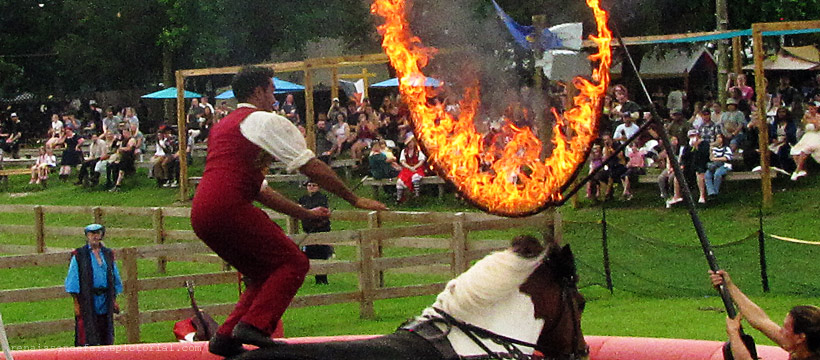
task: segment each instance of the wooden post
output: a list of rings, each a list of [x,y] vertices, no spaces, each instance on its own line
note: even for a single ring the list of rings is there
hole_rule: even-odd
[[[548,243],[552,241],[555,234],[554,225],[554,220],[555,208],[549,208],[541,213],[541,217],[538,222],[542,227],[541,233],[544,243]]]
[[[379,228],[382,226],[380,212],[378,211],[372,211],[368,213],[368,228],[372,229],[375,228]],[[374,257],[379,258],[383,257],[383,244],[381,239],[378,239],[375,245]],[[378,287],[384,287],[384,271],[379,271],[376,283]]]
[[[124,248],[121,253],[123,268],[125,271],[125,278],[123,281],[124,292],[126,307],[126,311],[124,315],[124,322],[126,333],[127,343],[136,343],[140,342],[140,318],[138,294],[139,294],[139,287],[137,267],[137,255],[136,248]]]
[[[37,253],[45,253],[45,238],[44,211],[41,205],[34,206],[35,225],[36,245]]]
[[[553,236],[554,240],[558,243],[563,243],[563,227],[562,216],[560,212],[556,209],[553,213],[552,221],[553,225]]]
[[[742,68],[743,64],[742,49],[742,41],[741,37],[732,37],[733,61],[733,72],[736,74],[741,74],[743,70]]]
[[[290,235],[293,235],[298,233],[299,227],[299,220],[296,218],[291,216],[287,216],[286,221],[285,232]]]
[[[762,30],[759,24],[753,24],[752,30],[755,71],[755,92],[757,95],[757,111],[753,114],[759,122],[759,142],[761,173],[762,206],[769,209],[773,204],[772,188],[771,186],[769,152],[768,148],[769,140],[768,128],[765,114],[766,104],[766,86],[765,75],[763,67],[764,54]]]
[[[152,220],[155,233],[155,243],[160,245],[165,243],[164,220],[163,212],[162,208],[154,207],[156,208],[152,208]],[[157,259],[157,272],[161,274],[166,273],[167,257],[163,256],[159,256]]]
[[[363,79],[363,84],[364,88],[363,93],[363,98],[369,98],[369,90],[370,78],[377,75],[374,73],[370,73],[367,68],[362,68],[362,72],[357,74],[346,74],[338,75],[338,78],[345,79]]]
[[[541,48],[541,35],[546,27],[547,21],[546,15],[535,15],[531,17],[534,30],[533,36],[535,40],[531,45],[535,62],[541,59],[543,55],[544,49]],[[537,92],[542,91],[544,78],[543,69],[536,66],[534,68],[535,72],[534,77],[534,86]]]
[[[92,208],[93,215],[94,219],[94,223],[104,225],[104,217],[102,208],[98,206]]]
[[[186,153],[187,145],[187,132],[185,120],[184,77],[181,71],[176,71],[175,75],[177,91],[177,105],[178,137],[179,151],[178,149],[179,171],[179,201],[188,201],[188,166]]]
[[[360,302],[360,318],[367,319],[375,319],[375,314],[373,304],[373,296],[375,292],[374,273],[374,265],[373,260],[374,254],[373,243],[362,236],[360,231],[358,235],[359,259],[359,270],[358,274],[359,280],[359,288],[361,297]]]
[[[316,151],[316,141],[314,99],[313,70],[310,62],[306,62],[305,75],[305,91],[306,113],[305,125],[306,127],[306,137],[307,147],[314,152]]]
[[[339,96],[339,76],[338,67],[334,66],[331,70],[331,79],[332,77],[331,84],[331,98],[338,98]],[[329,121],[333,121],[335,119],[328,119]]]
[[[727,91],[725,91],[725,86],[727,82],[729,67],[729,54],[730,50],[728,44],[729,40],[725,39],[717,40],[717,57],[716,61],[717,65],[717,87],[718,103],[722,106],[726,103],[727,95]],[[729,22],[728,9],[728,0],[715,0],[716,31],[724,31],[728,30]]]
[[[546,159],[549,146],[552,142],[550,138],[552,133],[551,127],[544,112],[536,112],[534,121],[538,138],[542,144],[542,149],[539,158],[542,162]],[[535,15],[531,17],[534,30],[534,35],[535,41],[531,43],[534,64],[538,64],[543,57],[545,49],[541,48],[541,38],[543,31],[547,26],[547,19],[546,15]],[[537,93],[544,93],[544,88],[545,76],[543,71],[543,67],[535,65],[534,68],[534,91]],[[568,101],[572,101],[569,98],[569,88],[572,85],[567,85],[567,89]],[[557,123],[560,119],[555,119]]]
[[[453,235],[451,241],[451,249],[453,252],[453,259],[451,269],[453,276],[457,276],[467,270],[469,266],[469,262],[467,258],[467,243],[468,233],[465,229],[465,214],[461,212],[455,214],[455,220],[453,223]]]

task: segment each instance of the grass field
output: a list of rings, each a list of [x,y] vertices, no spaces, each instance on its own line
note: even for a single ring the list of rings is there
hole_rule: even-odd
[[[725,334],[721,300],[708,289],[705,260],[690,249],[678,256],[676,246],[697,246],[699,242],[684,208],[665,209],[654,186],[640,185],[632,202],[615,201],[607,203],[607,219],[611,229],[613,256],[624,256],[636,270],[636,275],[661,279],[667,284],[686,283],[697,292],[682,291],[673,295],[642,295],[625,286],[632,280],[618,277],[614,294],[598,286],[586,286],[581,290],[589,300],[584,317],[584,333],[590,335],[617,335],[724,340]],[[434,296],[379,301],[375,304],[378,320],[359,320],[357,303],[287,310],[284,320],[287,336],[307,336],[387,333],[431,303]],[[13,177],[5,189],[0,189],[0,203],[9,204],[147,206],[186,206],[178,201],[175,189],[158,189],[141,173],[126,183],[123,193],[110,193],[96,189],[85,189],[53,179],[46,190],[28,184],[24,176]],[[779,248],[770,257],[792,263],[787,273],[777,275],[808,287],[803,291],[782,292],[775,281],[772,293],[764,294],[759,290],[757,274],[739,264],[756,259],[734,259],[746,253],[717,250],[718,260],[733,272],[734,277],[778,323],[791,306],[798,304],[818,304],[818,246],[805,245]],[[775,206],[763,212],[764,229],[768,233],[814,241],[820,240],[820,181],[814,168],[810,176],[795,183],[783,178],[774,179]],[[700,214],[713,244],[722,245],[744,238],[758,229],[759,183],[752,181],[726,183],[719,199],[701,209]],[[580,262],[596,264],[600,255],[593,252],[600,239],[601,205],[582,200],[577,210],[568,205],[558,209],[566,220],[565,241],[573,245]],[[72,314],[68,298],[34,303],[1,304],[0,310],[6,323],[68,318]],[[60,285],[65,275],[65,266],[0,270],[0,289]],[[422,199],[398,206],[383,198],[393,209],[437,211],[476,211],[453,197],[438,201],[432,188]],[[141,310],[187,306],[187,295],[183,289],[151,291],[140,295]],[[354,274],[331,275],[329,286],[314,285],[312,279],[307,279],[299,294],[351,291],[357,287]],[[225,303],[236,301],[236,287],[230,284],[198,287],[197,296],[201,304]],[[48,336],[10,340],[15,346],[71,346],[73,333],[62,333]],[[143,325],[142,339],[146,342],[174,341],[170,322]],[[397,274],[389,275],[388,285],[412,284],[447,280],[443,275]],[[219,266],[173,262],[169,266],[168,275],[218,271]],[[78,215],[49,215],[47,225],[81,227],[90,220]],[[530,228],[504,232],[500,231],[471,234],[471,238],[505,239],[522,232],[533,232],[539,229]],[[147,227],[151,220],[129,217],[112,217],[106,221],[117,226]],[[83,237],[79,233],[76,238],[47,238],[49,246],[71,248],[83,245]],[[0,214],[0,224],[32,224],[32,214]],[[31,237],[2,234],[0,244],[34,245]],[[667,253],[660,257],[638,251],[647,248],[650,240],[664,242]],[[110,248],[148,244],[145,240],[108,238]],[[140,261],[140,277],[159,276],[152,261]],[[171,229],[190,229],[186,218],[171,218],[167,223]],[[293,186],[283,186],[278,190],[294,199],[303,191]],[[334,229],[362,227],[360,223],[334,222]],[[350,209],[349,205],[331,196],[331,208]],[[354,257],[353,249],[341,247],[338,255],[341,259]],[[125,343],[124,330],[117,330],[117,343]],[[752,332],[759,343],[770,344],[763,336]],[[361,195],[370,196],[370,189],[358,189]],[[684,266],[687,271],[674,270]]]

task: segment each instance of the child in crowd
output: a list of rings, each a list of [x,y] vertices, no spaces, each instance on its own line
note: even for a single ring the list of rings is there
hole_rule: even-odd
[[[35,163],[31,168],[31,178],[29,184],[39,184],[44,181],[47,180],[50,169],[56,166],[56,158],[50,146],[48,147],[40,147],[38,151],[39,153]]]
[[[627,154],[628,160],[626,172],[622,175],[622,179],[624,188],[622,196],[626,200],[631,200],[633,196],[631,192],[631,183],[637,181],[639,175],[645,174],[645,169],[644,171],[646,152],[639,149],[637,143],[633,142],[629,146],[629,153]]]
[[[398,163],[396,157],[388,147],[385,140],[373,141],[373,146],[368,158],[370,173],[376,179],[392,178],[397,176],[401,169],[401,167]]]
[[[603,159],[604,161],[601,145],[595,144],[597,145],[593,145],[592,150],[590,154],[590,159],[589,172],[590,174],[596,169],[603,165]],[[593,179],[587,183],[586,194],[586,199],[598,199],[599,197],[600,182]]]
[[[396,185],[397,192],[396,194],[397,202],[402,202],[405,189],[412,192],[417,199],[420,194],[420,183],[424,173],[426,157],[424,153],[418,148],[416,139],[413,135],[409,135],[405,141],[405,148],[401,153],[399,161],[402,167],[398,177]]]

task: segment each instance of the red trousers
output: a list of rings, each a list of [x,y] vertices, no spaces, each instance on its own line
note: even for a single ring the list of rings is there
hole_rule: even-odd
[[[219,211],[197,211],[192,213],[192,224],[195,232],[209,247],[246,277],[246,291],[241,295],[235,308],[218,330],[219,334],[230,335],[235,325],[240,321],[253,326],[269,334],[273,333],[279,320],[289,305],[301,285],[309,269],[309,261],[295,243],[260,209],[250,204],[224,208]]]

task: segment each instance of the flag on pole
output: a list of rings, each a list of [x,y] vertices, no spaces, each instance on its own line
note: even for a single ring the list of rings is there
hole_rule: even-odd
[[[554,26],[543,30],[540,39],[541,40],[540,47],[545,50],[554,49],[561,49],[580,50],[582,42],[582,34],[583,28],[582,23],[567,23]],[[505,25],[515,41],[518,45],[528,50],[532,49],[532,45],[535,41],[535,28],[532,26],[521,25],[516,22],[499,6],[495,0],[492,0],[498,15]]]

